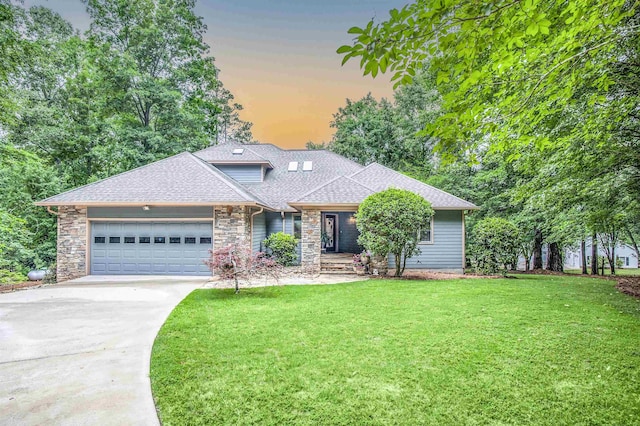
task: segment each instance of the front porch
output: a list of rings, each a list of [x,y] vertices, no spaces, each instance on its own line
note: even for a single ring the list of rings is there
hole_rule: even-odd
[[[338,207],[323,209],[301,209],[301,264],[304,270],[314,272],[349,274],[353,273],[353,253],[360,253],[362,249],[357,242],[359,234],[356,226],[355,211],[354,207],[346,209]]]
[[[323,273],[350,274],[355,274],[353,267],[353,253],[322,253],[320,257],[320,272]]]

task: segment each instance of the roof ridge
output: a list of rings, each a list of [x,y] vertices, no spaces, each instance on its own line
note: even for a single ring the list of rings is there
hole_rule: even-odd
[[[315,187],[293,200],[293,202],[295,202],[313,193],[331,183],[335,181],[341,177],[342,176],[336,176],[330,180],[320,185]]]
[[[192,159],[193,159],[217,178],[228,186],[233,190],[239,195],[250,201],[258,202],[264,204],[259,198],[231,180],[222,172],[214,166],[206,162],[200,158],[189,152],[188,153]]]
[[[447,195],[472,206],[477,207],[475,204],[461,198],[455,195],[448,192],[435,187],[412,177],[376,162],[372,162],[363,169],[353,174],[352,177],[368,168],[374,164],[396,173],[404,177],[426,186],[436,191]]]
[[[316,192],[317,192],[330,184],[340,179],[347,179],[364,188],[375,193],[376,191],[368,186],[358,182],[346,175],[340,175],[316,187],[304,194],[292,201],[294,203],[299,201]]]
[[[355,183],[365,188],[370,190],[375,193],[375,192],[379,192],[374,189],[363,183],[359,182],[347,175],[348,176],[344,176],[345,178],[350,180]]]
[[[37,203],[46,202],[49,198],[58,197],[82,189],[110,180],[114,178],[129,174],[133,172],[173,158],[187,154],[194,155],[187,151],[183,151],[183,152],[158,160],[137,167],[133,169],[118,173],[114,175],[83,185],[68,190],[58,194],[53,195],[39,201]]]

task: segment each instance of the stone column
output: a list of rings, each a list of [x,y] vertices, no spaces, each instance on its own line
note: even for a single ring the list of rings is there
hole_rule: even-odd
[[[321,252],[321,210],[309,210],[303,209],[301,217],[302,226],[301,241],[301,264],[303,272],[310,273],[319,273],[321,266],[320,258]]]
[[[214,208],[215,221],[214,232],[214,239],[213,246],[214,250],[233,244],[243,244],[250,245],[251,238],[250,219],[250,208],[245,206],[222,206]]]
[[[57,281],[60,282],[81,277],[86,275],[87,249],[87,209],[82,207],[66,206],[60,206],[58,210],[57,245]]]

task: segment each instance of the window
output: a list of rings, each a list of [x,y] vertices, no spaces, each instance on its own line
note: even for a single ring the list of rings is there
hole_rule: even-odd
[[[127,244],[131,244],[135,243],[135,237],[129,237],[125,236],[124,239],[124,243]]]
[[[625,257],[625,266],[629,266],[630,262],[629,264],[629,257]]]
[[[154,244],[164,244],[165,242],[165,237],[154,237]]]
[[[288,171],[291,172],[297,171],[298,167],[298,162],[296,161],[290,161],[288,167]]]
[[[431,217],[430,223],[426,229],[422,229],[418,230],[418,239],[420,243],[433,243],[433,237],[432,233],[433,223],[433,217]]]
[[[242,155],[244,151],[244,148],[234,148],[232,152],[233,155]]]
[[[196,238],[194,237],[185,237],[184,242],[184,244],[195,244],[196,242]]]
[[[139,243],[142,244],[149,244],[150,242],[150,237],[139,237]]]
[[[100,244],[104,244],[106,241],[106,237],[94,237],[94,243]]]
[[[180,244],[181,242],[181,237],[170,237],[169,239],[169,243],[172,244]]]
[[[312,161],[304,161],[303,164],[303,171],[312,171],[313,167],[312,165]]]
[[[109,243],[116,243],[114,244],[120,243],[120,237],[109,237]]]
[[[210,238],[212,237],[200,237],[200,244],[211,244],[212,239]]]
[[[294,238],[298,239],[299,240],[301,239],[302,223],[301,219],[301,215],[294,215],[293,218],[293,230]]]

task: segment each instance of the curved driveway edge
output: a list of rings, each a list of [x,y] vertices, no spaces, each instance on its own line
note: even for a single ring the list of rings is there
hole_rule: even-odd
[[[115,425],[129,424],[144,425],[158,425],[158,420],[150,389],[149,372],[150,354],[154,340],[160,328],[174,307],[191,291],[204,285],[207,277],[89,277],[48,287],[0,295],[0,424]]]

